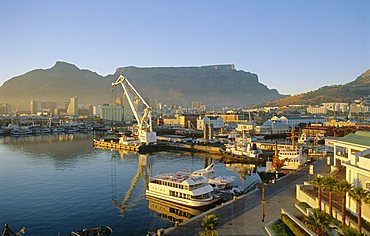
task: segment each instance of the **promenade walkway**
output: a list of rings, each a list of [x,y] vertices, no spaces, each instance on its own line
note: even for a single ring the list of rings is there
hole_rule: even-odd
[[[193,218],[188,221],[184,222],[178,226],[166,230],[165,235],[198,235],[198,233],[204,229],[200,227],[200,223],[205,214],[215,214],[219,219],[220,224],[217,228],[219,235],[266,235],[264,228],[265,224],[280,216],[280,209],[284,208],[288,211],[294,214],[300,214],[293,205],[296,203],[295,196],[295,185],[308,179],[308,167],[304,167],[298,171],[284,177],[273,184],[266,185],[265,192],[265,222],[261,221],[261,190],[256,190],[229,203],[227,203],[198,216]],[[315,174],[326,172],[325,163],[323,159],[314,163]]]

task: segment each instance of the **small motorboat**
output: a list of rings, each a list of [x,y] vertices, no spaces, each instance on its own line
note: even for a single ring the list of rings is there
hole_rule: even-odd
[[[209,176],[213,174],[215,170],[214,169],[214,165],[215,167],[214,163],[211,163],[209,166],[203,169],[193,171],[191,175],[196,176]]]
[[[81,231],[72,231],[70,235],[71,236],[106,236],[110,235],[113,231],[109,226],[96,226],[98,227],[94,227],[80,230]]]

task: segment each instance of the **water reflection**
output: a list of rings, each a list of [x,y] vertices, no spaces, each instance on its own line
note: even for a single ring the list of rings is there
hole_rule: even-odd
[[[55,164],[58,168],[70,165],[77,161],[80,158],[94,151],[92,147],[93,134],[60,134],[32,136],[25,136],[15,137],[7,136],[0,140],[0,144],[2,144],[13,151],[21,151],[25,153],[29,156],[33,158],[38,158],[47,156],[53,159]]]
[[[206,210],[207,209],[203,209],[201,210],[198,208],[192,208],[181,205],[171,202],[152,197],[147,196],[146,198],[148,202],[148,206],[150,210],[154,211],[156,213],[162,218],[170,222],[175,223],[180,223],[200,214]]]
[[[251,187],[253,185],[261,182],[261,179],[257,172],[257,168],[255,164],[237,163],[232,163],[228,164],[225,164],[227,169],[231,170],[236,172],[241,180],[243,189],[247,189]]]
[[[132,194],[136,188],[140,178],[142,178],[144,182],[145,189],[144,190],[144,195],[147,188],[148,188],[149,180],[151,173],[151,163],[148,158],[149,154],[138,154],[138,161],[136,174],[134,176],[131,180],[128,190],[124,193],[122,201],[116,193],[117,191],[117,169],[115,160],[117,156],[114,153],[112,156],[112,197],[112,205],[119,210],[120,214],[123,215],[127,209],[132,208],[143,198],[143,195],[136,196],[136,199],[131,199]],[[119,151],[119,159],[122,160],[126,157],[130,155],[130,153],[123,151]]]

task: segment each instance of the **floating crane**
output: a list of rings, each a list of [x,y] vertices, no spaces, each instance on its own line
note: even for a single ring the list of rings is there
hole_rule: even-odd
[[[114,87],[118,85],[121,85],[124,91],[124,93],[129,103],[131,109],[134,115],[138,125],[138,137],[141,143],[147,145],[151,144],[155,144],[157,141],[157,137],[156,132],[153,131],[152,124],[152,119],[151,115],[152,109],[141,96],[128,80],[128,79],[121,75],[120,75],[117,80],[113,83],[112,82],[112,87]],[[130,96],[129,97],[129,92],[125,84],[126,84],[141,101],[144,105],[145,106],[144,111],[144,115],[140,116],[138,111],[136,110],[132,100]]]

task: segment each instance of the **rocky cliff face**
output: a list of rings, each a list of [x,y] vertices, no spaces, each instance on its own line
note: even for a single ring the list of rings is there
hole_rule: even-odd
[[[121,74],[128,78],[143,97],[154,99],[167,104],[189,105],[193,101],[200,101],[204,103],[219,106],[227,105],[236,106],[266,102],[270,100],[282,97],[276,90],[268,88],[259,82],[256,74],[236,70],[234,65],[217,65],[198,67],[164,67],[148,68],[126,67],[118,68],[115,73],[104,77],[88,70],[81,70],[74,65],[63,62],[57,62],[52,68],[44,70],[39,69],[28,72],[23,75],[12,78],[3,84],[0,88],[0,102],[6,102],[13,105],[17,104],[27,108],[31,99],[40,100],[56,101],[60,103],[67,101],[73,96],[77,96],[80,103],[91,104],[107,103],[112,100],[111,84]]]

